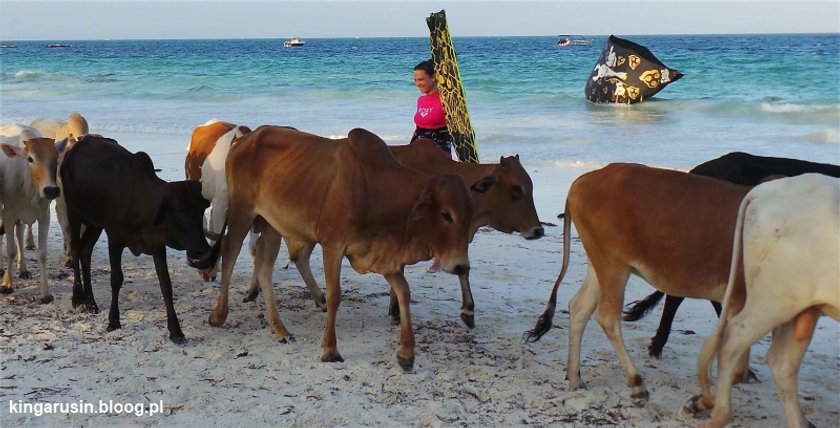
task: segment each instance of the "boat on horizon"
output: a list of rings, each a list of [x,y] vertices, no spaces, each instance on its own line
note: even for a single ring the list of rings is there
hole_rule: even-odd
[[[49,43],[51,44],[47,44],[46,47],[51,48],[64,48],[71,47],[71,45],[70,44],[60,43]]]
[[[13,44],[0,44],[0,48],[17,48],[17,45]]]
[[[589,46],[592,44],[592,40],[581,37],[583,36],[565,35],[558,35],[559,39],[557,42],[557,47],[582,46]]]
[[[299,36],[295,36],[288,40],[284,41],[283,45],[285,49],[286,48],[301,46],[305,46],[305,42],[301,40]]]

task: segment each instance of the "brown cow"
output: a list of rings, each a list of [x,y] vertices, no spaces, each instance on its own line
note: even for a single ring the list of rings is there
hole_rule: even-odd
[[[537,215],[533,199],[533,184],[528,174],[521,165],[518,157],[501,157],[499,164],[479,164],[454,161],[442,155],[440,149],[434,141],[421,138],[408,145],[389,146],[391,152],[399,163],[409,168],[434,174],[450,174],[459,176],[466,183],[478,191],[471,192],[473,208],[473,216],[470,227],[470,241],[480,227],[487,225],[504,233],[520,232],[525,239],[538,239],[544,235],[544,230]],[[316,303],[323,301],[323,297],[320,292],[309,267],[309,257],[312,252],[301,253],[303,249],[290,247],[290,255],[311,291]],[[474,327],[474,304],[469,281],[469,271],[459,275],[463,300],[461,311],[461,318],[470,328]],[[399,305],[392,291],[389,310],[395,324],[400,322]],[[259,290],[257,282],[253,280],[246,301],[255,299]]]
[[[749,188],[714,179],[677,171],[653,168],[635,164],[612,164],[601,169],[584,174],[573,183],[568,193],[564,215],[563,264],[546,309],[533,331],[528,332],[531,340],[537,340],[550,329],[556,304],[557,290],[568,268],[570,247],[570,228],[573,217],[590,266],[581,287],[569,304],[570,323],[567,374],[572,389],[580,387],[580,356],[583,331],[593,312],[597,310],[596,319],[611,342],[621,361],[634,398],[647,398],[648,394],[622,340],[620,319],[626,283],[631,273],[640,276],[656,288],[668,294],[718,301],[722,299],[727,284],[736,214],[741,200]]]
[[[216,240],[222,228],[227,208],[228,199],[224,165],[231,145],[234,140],[250,132],[248,127],[229,123],[214,119],[195,128],[188,145],[185,166],[186,179],[201,182],[202,196],[212,204],[208,224],[205,232],[210,239]],[[213,265],[210,269],[201,271],[201,275],[205,281],[215,281],[217,266]]]
[[[273,293],[271,275],[282,237],[293,246],[311,249],[317,244],[322,246],[326,284],[327,318],[321,360],[327,362],[344,361],[338,351],[335,334],[335,321],[341,298],[340,273],[342,259],[346,256],[358,273],[374,272],[382,274],[396,293],[400,304],[401,322],[400,346],[397,355],[400,366],[408,372],[414,367],[414,339],[409,310],[409,288],[404,276],[404,266],[438,256],[446,272],[460,274],[468,269],[467,248],[472,209],[470,198],[461,180],[453,176],[439,176],[410,170],[397,163],[383,141],[375,135],[363,129],[352,129],[346,139],[333,140],[282,127],[262,126],[241,139],[231,148],[226,165],[227,182],[230,197],[227,217],[230,229],[223,246],[221,294],[208,322],[219,327],[227,318],[230,277],[245,235],[255,220],[261,234],[258,240],[255,266],[269,313],[269,322],[275,335],[283,340],[290,336],[279,318]]]

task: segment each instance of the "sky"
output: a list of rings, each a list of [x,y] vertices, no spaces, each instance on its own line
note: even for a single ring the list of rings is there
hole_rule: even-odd
[[[450,30],[453,36],[512,36],[572,34],[592,35],[718,34],[771,33],[840,33],[840,1],[806,1],[752,0],[740,1],[638,0],[468,1],[294,1],[185,1],[181,0],[145,1],[26,1],[0,0],[0,40],[158,39],[229,38],[287,38],[296,34],[304,38],[341,37],[426,37],[428,33],[424,18],[432,12],[446,9]]]

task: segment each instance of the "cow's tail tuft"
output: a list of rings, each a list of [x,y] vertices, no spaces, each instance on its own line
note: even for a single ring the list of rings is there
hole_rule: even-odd
[[[563,261],[560,273],[554,285],[551,295],[544,312],[539,318],[534,329],[525,332],[526,337],[525,340],[529,342],[536,342],[546,333],[551,329],[556,306],[557,294],[558,289],[567,271],[569,263],[571,232],[572,213],[570,211],[567,199],[565,210],[563,217]]]
[[[632,322],[637,321],[647,315],[661,300],[664,295],[664,293],[658,290],[653,293],[645,297],[644,299],[631,302],[626,305],[626,309],[624,310],[622,320]]]

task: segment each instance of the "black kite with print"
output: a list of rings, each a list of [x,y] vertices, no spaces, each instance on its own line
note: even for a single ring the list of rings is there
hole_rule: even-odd
[[[682,77],[682,73],[665,65],[660,61],[645,47],[624,39],[611,35],[605,47],[585,85],[585,97],[593,102],[614,103],[625,103],[629,104],[640,102],[654,95],[666,86]]]

